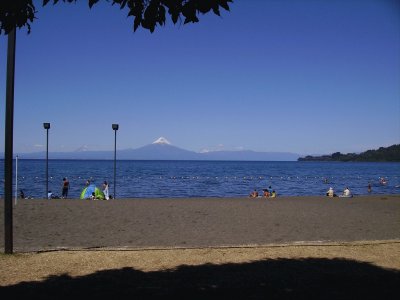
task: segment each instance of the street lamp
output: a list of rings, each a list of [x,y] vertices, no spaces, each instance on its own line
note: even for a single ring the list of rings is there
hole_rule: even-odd
[[[46,200],[48,197],[48,164],[48,141],[49,135],[48,131],[50,128],[50,123],[43,123],[43,126],[45,130],[46,128],[46,133],[47,137],[46,142],[46,191],[45,196],[46,194]]]
[[[5,128],[4,161],[4,243],[5,254],[13,254],[13,219],[12,196],[12,174],[13,152],[13,139],[14,117],[14,90],[15,68],[15,59],[16,31],[14,27],[8,34],[7,59],[6,93],[5,118]]]
[[[116,135],[118,128],[119,130],[119,125],[117,124],[112,124],[112,129],[113,129],[115,134],[114,145],[114,200],[116,197]]]

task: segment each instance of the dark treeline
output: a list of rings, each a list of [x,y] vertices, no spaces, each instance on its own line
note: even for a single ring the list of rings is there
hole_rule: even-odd
[[[376,150],[368,150],[364,152],[358,154],[354,153],[343,154],[339,152],[336,152],[331,155],[313,156],[300,157],[297,161],[341,161],[346,162],[350,161],[367,162],[400,162],[400,144],[396,144],[398,145],[394,145],[387,147],[381,147]]]

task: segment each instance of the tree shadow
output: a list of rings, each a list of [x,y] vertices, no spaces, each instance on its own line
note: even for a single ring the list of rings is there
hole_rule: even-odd
[[[0,287],[0,298],[5,299],[5,295],[11,295],[15,298],[66,299],[72,299],[80,297],[107,297],[141,299],[163,299],[167,297],[174,299],[291,299],[295,298],[324,299],[399,299],[400,293],[400,271],[381,268],[367,263],[341,259],[325,259],[310,258],[306,259],[269,259],[246,263],[235,264],[231,263],[219,265],[208,264],[197,266],[182,265],[175,269],[145,272],[131,268],[125,268],[100,271],[84,276],[71,277],[67,274],[47,277],[44,281],[36,282],[23,282],[13,285]]]

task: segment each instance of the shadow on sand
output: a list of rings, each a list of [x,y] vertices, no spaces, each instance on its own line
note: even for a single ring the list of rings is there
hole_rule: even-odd
[[[270,259],[238,264],[233,264],[189,266],[184,265],[172,270],[145,272],[130,268],[114,269],[96,272],[85,276],[71,277],[67,274],[56,276],[51,276],[41,282],[23,282],[10,286],[0,287],[0,298],[5,299],[6,294],[17,298],[64,299],[72,299],[80,297],[105,297],[143,299],[164,299],[168,296],[172,299],[283,299],[296,298],[319,299],[400,299],[400,272],[396,270],[384,269],[367,263],[341,259]]]

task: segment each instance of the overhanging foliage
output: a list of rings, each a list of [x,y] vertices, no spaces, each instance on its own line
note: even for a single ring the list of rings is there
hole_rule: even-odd
[[[211,12],[219,16],[221,7],[229,12],[229,4],[234,0],[104,0],[114,5],[119,5],[121,9],[125,9],[128,11],[127,16],[134,18],[133,23],[134,32],[140,27],[147,29],[153,32],[157,26],[164,26],[169,15],[174,25],[179,20],[183,20],[184,24],[200,22],[198,18],[199,14],[205,14]],[[35,15],[37,12],[32,0],[0,0],[0,34],[7,34],[14,28],[28,27],[28,34],[31,30],[31,24],[35,19]],[[58,4],[60,0],[43,0],[43,7],[49,3]],[[101,0],[88,0],[88,4],[90,8]],[[61,0],[69,3],[75,2],[78,0]]]

